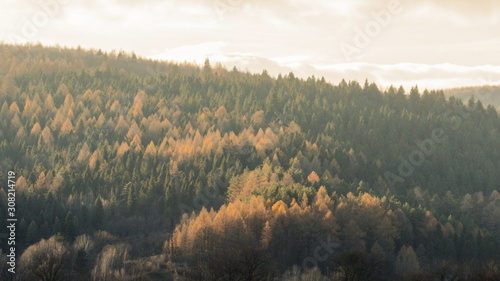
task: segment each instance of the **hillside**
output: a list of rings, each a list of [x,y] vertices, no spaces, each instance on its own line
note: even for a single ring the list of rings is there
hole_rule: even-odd
[[[454,96],[463,100],[468,101],[472,97],[480,100],[483,104],[488,105],[493,105],[500,112],[500,86],[487,86],[467,87],[447,89],[443,91],[446,97]]]
[[[292,280],[294,273],[316,280],[354,275],[351,280],[400,280],[404,278],[422,278],[413,280],[433,280],[437,273],[466,275],[464,279],[500,272],[496,261],[500,260],[500,119],[494,107],[472,99],[465,102],[442,91],[424,91],[394,87],[382,92],[374,83],[353,81],[331,84],[315,77],[299,80],[293,73],[272,77],[264,70],[260,75],[225,69],[208,61],[202,66],[146,60],[133,54],[32,45],[18,46],[0,44],[0,178],[6,182],[10,170],[15,172],[18,257],[23,276],[28,280],[37,273],[36,256],[48,250],[61,265],[59,275],[72,280],[125,280],[132,277],[162,280],[167,272],[176,272],[189,280]],[[0,220],[7,221],[8,189],[2,186],[0,193]],[[2,242],[3,258],[9,250]]]

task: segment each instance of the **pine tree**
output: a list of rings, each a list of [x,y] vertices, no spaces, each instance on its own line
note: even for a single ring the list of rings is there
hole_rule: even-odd
[[[98,229],[101,227],[104,219],[104,210],[102,202],[100,198],[97,198],[94,204],[92,211],[92,216],[91,221],[93,228]]]
[[[62,231],[62,226],[60,220],[58,216],[56,216],[56,217],[53,224],[52,229],[52,233],[57,234],[61,233]]]
[[[30,225],[28,227],[26,235],[26,242],[29,246],[30,245],[38,241],[39,237],[39,230],[37,225],[35,221],[31,221]]]
[[[277,94],[272,90],[268,95],[266,99],[265,108],[265,114],[266,118],[270,121],[272,117],[278,117],[277,115],[281,112],[277,112],[279,111]]]
[[[63,227],[63,231],[64,235],[67,240],[72,242],[76,236],[77,234],[77,227],[75,221],[75,219],[70,210],[68,212],[65,219]]]
[[[133,184],[130,184],[127,200],[127,209],[129,213],[131,215],[135,213],[137,206],[137,195]]]
[[[79,221],[81,225],[82,228],[85,229],[88,227],[89,221],[89,216],[88,209],[85,205],[80,208],[80,217]]]

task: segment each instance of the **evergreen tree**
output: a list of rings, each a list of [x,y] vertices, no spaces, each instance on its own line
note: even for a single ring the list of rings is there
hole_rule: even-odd
[[[100,198],[97,198],[94,204],[92,211],[92,216],[91,220],[92,226],[94,229],[99,229],[103,226],[102,225],[104,218],[104,210],[103,205]]]

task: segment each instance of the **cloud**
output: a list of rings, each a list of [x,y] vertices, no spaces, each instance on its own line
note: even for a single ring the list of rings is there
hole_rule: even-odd
[[[493,85],[500,84],[500,65],[467,66],[448,63],[440,64],[427,64],[409,63],[387,64],[353,63],[343,63],[345,64],[321,65],[315,65],[314,68],[332,81],[338,80],[343,78],[362,81],[366,78],[377,83],[382,86],[386,87],[392,85],[402,85],[407,88],[417,84],[422,88],[436,89],[456,87],[467,85],[471,86],[488,84]]]
[[[153,58],[183,62],[186,55],[190,55],[187,61],[202,64],[205,58],[209,58],[212,63],[221,62],[226,68],[231,69],[235,66],[241,70],[259,74],[265,69],[275,77],[280,74],[284,75],[292,72],[297,76],[305,79],[313,75],[318,78],[323,77],[333,83],[339,83],[342,79],[355,80],[362,82],[366,79],[375,82],[382,87],[403,85],[407,89],[417,84],[422,89],[441,89],[454,87],[484,85],[500,85],[500,65],[492,65],[470,66],[448,63],[436,64],[408,63],[384,64],[365,63],[361,62],[328,64],[321,61],[319,57],[309,56],[287,56],[267,58],[250,53],[227,52],[232,47],[222,42],[211,42],[206,44],[190,45],[168,50],[161,55]]]
[[[478,0],[474,1],[466,0],[363,0],[358,2],[359,4],[359,8],[362,12],[367,13],[377,11],[387,6],[389,2],[394,1],[398,2],[403,6],[414,10],[429,7],[433,10],[440,9],[456,13],[462,16],[475,18],[482,17],[488,17],[496,14],[500,12],[500,1],[490,0]]]
[[[428,0],[426,1],[438,7],[441,7],[448,10],[454,11],[463,15],[476,17],[479,16],[491,15],[500,11],[500,2],[493,0],[477,0],[473,1],[467,0]]]
[[[500,1],[402,0],[278,0],[274,1],[262,0],[147,0],[143,1],[127,0],[70,0],[55,18],[28,39],[35,42],[92,48],[100,48],[104,50],[123,49],[148,57],[170,60],[195,62],[201,64],[208,57],[213,62],[220,61],[230,69],[235,65],[240,69],[260,73],[263,68],[274,74],[294,72],[298,76],[305,78],[313,74],[317,77],[323,76],[334,83],[344,78],[362,80],[367,79],[384,84],[410,84],[418,83],[430,88],[477,84],[483,81],[499,81],[496,65],[500,65],[500,40],[497,35],[500,28]],[[390,1],[400,1],[403,11],[397,15],[393,15],[390,23],[383,27],[377,35],[370,37],[369,43],[361,49],[351,64],[342,64],[347,61],[339,46],[344,42],[354,45],[358,30],[364,30],[369,23],[374,21],[373,13],[387,8]],[[25,24],[23,18],[30,19],[35,12],[40,10],[38,1],[25,1],[3,0],[0,4],[0,40],[9,40],[9,33],[21,33]],[[492,63],[491,69],[485,66]]]
[[[206,58],[210,58],[214,61],[220,61],[222,62],[227,59],[225,58],[223,49],[227,44],[218,40],[217,42],[206,42],[198,44],[190,45],[185,45],[166,50],[162,53],[157,55],[152,56],[151,58],[155,59],[172,60],[180,62],[185,61],[191,62],[195,62],[199,64],[202,64]]]

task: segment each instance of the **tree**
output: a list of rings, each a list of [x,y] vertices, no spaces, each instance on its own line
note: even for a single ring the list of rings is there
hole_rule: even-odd
[[[265,225],[262,231],[262,234],[261,243],[264,248],[267,248],[272,238],[272,229],[270,226],[269,221],[266,221]]]
[[[30,132],[30,136],[35,136],[35,137],[39,135],[40,135],[41,131],[41,128],[38,122],[36,122],[33,126]]]
[[[49,93],[46,98],[44,105],[45,109],[49,111],[53,111],[55,110],[55,106],[54,101],[51,94]]]
[[[65,246],[62,243],[58,242],[56,236],[54,236],[47,240],[43,239],[39,242],[27,248],[19,260],[20,266],[25,272],[26,280],[41,281],[51,281],[66,280],[65,272],[67,271],[67,265],[69,252]]]
[[[90,156],[91,156],[91,153],[88,146],[86,142],[85,142],[80,150],[79,154],[78,155],[77,161],[81,164],[87,164]]]
[[[127,207],[128,212],[131,214],[135,213],[137,206],[137,195],[134,188],[133,184],[130,183],[128,188]]]
[[[92,225],[95,229],[99,229],[102,225],[104,217],[104,210],[102,202],[100,198],[97,198],[92,209],[92,215],[91,219]]]
[[[20,110],[16,102],[14,102],[10,105],[9,110],[9,114],[10,112],[11,116],[13,116],[20,113]]]
[[[260,110],[256,112],[251,116],[251,120],[254,125],[258,127],[261,127],[263,124],[265,119],[264,112],[263,110]]]
[[[312,171],[308,177],[307,179],[313,186],[316,182],[317,184],[320,180],[319,176],[315,173],[317,172]]]
[[[56,216],[54,220],[54,222],[52,228],[52,232],[56,234],[60,234],[62,231],[62,226],[60,220],[58,216]]]
[[[218,119],[222,121],[223,121],[230,117],[229,116],[225,107],[224,106],[220,106],[216,112],[215,112],[214,116]]]
[[[111,112],[119,112],[121,108],[120,104],[118,100],[115,100],[111,106],[110,109]]]
[[[71,94],[68,92],[65,97],[65,99],[63,105],[64,108],[69,109],[74,105],[74,100]],[[66,92],[68,91],[67,87],[63,84],[61,84],[61,87],[65,87],[66,88],[65,91]]]
[[[130,144],[130,147],[134,148],[134,150],[135,152],[139,152],[141,149],[141,138],[137,135],[135,135],[132,140]]]
[[[244,247],[240,252],[237,260],[238,262],[238,267],[237,271],[242,276],[241,280],[250,281],[267,280],[271,280],[273,272],[272,264],[271,259],[267,252],[263,248],[249,247]]]
[[[27,136],[27,134],[23,126],[21,126],[18,131],[17,130],[16,136],[15,138],[16,142],[21,142],[25,140]]]
[[[266,109],[265,114],[269,121],[274,115],[281,113],[278,107],[278,102],[277,93],[276,95],[275,91],[271,90],[266,99],[265,108]]]
[[[85,274],[90,264],[94,249],[94,241],[88,234],[84,234],[77,237],[76,238],[73,244],[73,249],[76,253],[75,263],[77,270],[81,270],[81,274]]]
[[[50,129],[46,126],[42,132],[41,135],[43,140],[46,145],[48,145],[52,143],[53,139]]]
[[[77,232],[77,227],[74,216],[72,215],[71,211],[68,211],[64,222],[63,229],[65,237],[68,241],[73,241],[76,236]]]
[[[94,269],[92,271],[92,280],[96,281],[119,280],[127,275],[125,271],[125,263],[128,253],[128,246],[124,244],[119,244],[115,245],[109,245],[105,246],[103,250],[98,255]]]
[[[117,123],[114,129],[115,132],[119,135],[123,136],[127,131],[127,129],[130,129],[128,124],[123,117],[123,116],[120,115],[118,119]]]
[[[131,124],[129,129],[126,135],[126,137],[130,140],[132,140],[136,135],[140,137],[142,134],[140,129],[135,121],[132,121],[132,124]]]
[[[65,135],[71,133],[73,130],[73,126],[69,118],[67,118],[65,122],[62,124],[61,131],[61,135]]]
[[[212,74],[212,68],[208,57],[207,59],[206,57],[202,71],[202,77],[205,79],[209,79]]]
[[[407,278],[420,270],[420,265],[417,257],[415,252],[411,246],[403,246],[400,250],[396,257],[395,270],[396,274],[402,277],[406,277]]]
[[[92,171],[93,170],[95,169],[97,165],[99,160],[100,160],[100,154],[98,150],[97,150],[93,152],[89,160],[89,167]]]
[[[148,146],[147,146],[143,156],[145,159],[150,158],[154,158],[156,156],[157,150],[152,140]]]
[[[26,235],[26,240],[27,244],[32,244],[36,242],[39,237],[39,233],[38,232],[39,230],[37,225],[35,221],[31,221],[30,226],[29,224],[28,229]]]
[[[120,146],[117,149],[117,156],[119,157],[126,153],[130,148],[128,144],[126,142],[122,142]]]
[[[369,281],[375,279],[378,268],[380,262],[372,255],[357,249],[352,249],[350,250],[346,250],[340,253],[335,259],[336,264],[339,266],[334,270],[340,274],[341,280],[346,281]]]

